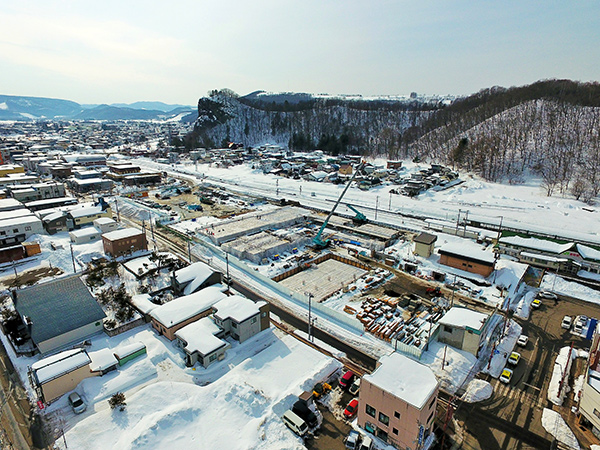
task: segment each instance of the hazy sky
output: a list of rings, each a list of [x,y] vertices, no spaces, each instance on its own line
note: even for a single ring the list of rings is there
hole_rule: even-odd
[[[122,0],[72,1],[36,0],[3,2],[0,8],[0,94],[23,95],[63,98],[83,103],[107,103],[152,100],[193,105],[211,89],[228,87],[242,95],[257,90],[369,95],[418,93],[435,94],[468,94],[493,85],[509,86],[527,84],[543,78],[567,78],[584,81],[600,81],[600,1],[450,1],[400,1],[257,0],[185,1]]]

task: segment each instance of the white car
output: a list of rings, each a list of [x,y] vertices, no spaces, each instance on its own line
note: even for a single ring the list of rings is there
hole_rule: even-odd
[[[517,345],[524,347],[527,345],[528,341],[528,336],[524,335],[520,335],[520,336],[517,341]]]
[[[572,317],[568,316],[564,316],[561,325],[561,327],[568,330],[571,328],[572,324]]]
[[[81,398],[77,392],[72,392],[68,397],[68,401],[74,412],[77,414],[83,413],[86,409],[86,405]]]
[[[538,294],[539,297],[546,299],[557,300],[558,298],[556,294],[552,292],[546,291],[540,291]]]

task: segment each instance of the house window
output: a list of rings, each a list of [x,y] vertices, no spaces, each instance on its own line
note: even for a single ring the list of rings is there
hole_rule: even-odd
[[[234,322],[232,322],[232,328],[237,328],[237,324]]]
[[[393,429],[392,431],[394,435],[398,435],[398,429],[394,428]]]
[[[6,231],[0,231],[0,235],[6,235]]]
[[[15,233],[18,233],[19,232],[18,227],[17,229],[13,229],[14,234]]]
[[[444,332],[452,334],[453,330],[451,327],[444,325]]]
[[[25,231],[31,231],[31,226],[26,226],[25,229]]]
[[[366,407],[366,413],[374,418],[376,417],[376,412],[375,408],[367,404]]]
[[[266,311],[265,313],[264,311],[261,316],[261,317],[265,318],[267,315]]]
[[[381,412],[379,412],[379,422],[380,422],[385,425],[389,425],[389,417]]]
[[[435,402],[436,398],[437,397],[433,397],[432,401],[430,403],[429,408],[430,410],[433,406]]]
[[[215,354],[213,354],[209,356],[209,362],[215,361],[217,359],[217,355]]]
[[[401,415],[398,411],[396,411],[394,412],[394,416],[396,419],[400,419]]]
[[[251,324],[255,324],[257,322],[257,318],[255,317],[253,317],[251,321]]]
[[[593,413],[596,417],[600,418],[600,411],[599,411],[596,409],[594,409]]]

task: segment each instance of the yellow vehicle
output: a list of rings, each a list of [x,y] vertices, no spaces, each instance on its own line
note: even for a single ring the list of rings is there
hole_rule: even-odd
[[[331,386],[327,383],[317,383],[314,388],[313,391],[313,395],[315,399],[319,399],[320,397],[328,394],[331,390]]]

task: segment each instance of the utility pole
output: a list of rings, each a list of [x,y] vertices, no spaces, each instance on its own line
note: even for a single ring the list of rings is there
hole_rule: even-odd
[[[74,255],[72,244],[70,244],[70,249],[72,262],[73,268],[74,273],[76,273],[76,269]]]
[[[313,297],[314,297],[312,293],[308,292],[304,294],[308,296],[308,340],[313,343],[312,332],[312,319],[311,302]]]
[[[392,193],[393,192],[390,192],[389,201],[388,210],[391,211]]]
[[[503,220],[503,216],[500,216],[500,222],[498,230],[497,239],[497,243],[499,246],[499,241],[501,236],[502,224]]]
[[[116,196],[115,199],[115,204],[117,215],[117,221],[120,222],[120,215],[119,211],[118,200]]]
[[[378,195],[376,198],[375,216],[375,218],[373,219],[377,220],[378,207],[379,197]]]
[[[468,211],[467,209],[465,218],[464,220],[463,237],[467,236],[466,235],[466,230],[468,219],[469,209]]]
[[[455,235],[458,236],[458,231],[460,220],[461,209],[459,209],[457,219],[456,226]]]
[[[190,264],[192,263],[191,254],[191,243],[192,242],[188,241],[188,260]]]

